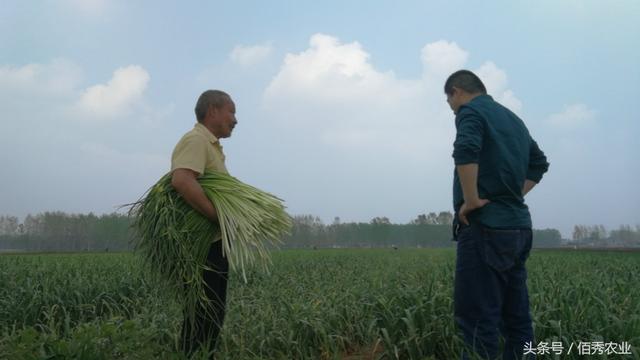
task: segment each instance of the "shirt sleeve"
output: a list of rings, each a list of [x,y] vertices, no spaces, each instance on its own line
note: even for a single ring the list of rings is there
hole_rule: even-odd
[[[538,183],[542,180],[543,174],[547,172],[549,167],[549,164],[545,155],[543,151],[539,147],[536,141],[531,138],[530,142],[530,146],[529,163],[527,174],[527,179],[534,181]]]
[[[478,114],[471,110],[467,109],[461,109],[457,119],[457,131],[456,138],[454,142],[454,148],[453,155],[455,165],[462,165],[479,162],[480,153],[483,144],[484,128],[484,124],[483,120]]]
[[[200,175],[204,173],[206,164],[207,154],[207,147],[209,144],[205,138],[195,135],[187,135],[180,140],[173,151],[171,165],[171,171],[181,168],[184,168],[192,170],[196,172]]]

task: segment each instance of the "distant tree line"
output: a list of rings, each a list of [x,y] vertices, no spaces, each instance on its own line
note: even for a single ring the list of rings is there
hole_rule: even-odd
[[[0,251],[130,251],[132,247],[132,237],[131,220],[126,214],[116,213],[100,215],[90,214],[69,214],[62,212],[46,212],[35,215],[28,215],[21,223],[16,216],[0,216]],[[283,248],[372,247],[453,247],[451,223],[454,217],[451,212],[445,211],[438,213],[421,214],[406,224],[393,224],[386,216],[375,217],[366,223],[343,222],[337,216],[331,224],[324,224],[319,217],[309,215],[298,215],[293,217],[292,233],[283,239]],[[571,241],[563,240],[559,231],[555,229],[534,230],[534,247],[552,247],[565,245],[582,246],[619,246],[623,247],[640,246],[640,226],[632,227],[625,225],[616,230],[608,231],[601,225],[589,226],[576,224]]]
[[[360,247],[437,247],[450,246],[451,234],[451,225],[435,223],[428,223],[392,224],[387,217],[375,217],[368,223],[341,223],[337,217],[331,225],[324,225],[319,218],[311,215],[299,215],[293,217],[293,228],[290,236],[284,238],[284,247],[300,248],[319,247],[347,247],[351,248]]]
[[[318,217],[311,215],[298,215],[293,217],[293,227],[291,235],[284,239],[285,247],[301,248],[316,247],[398,247],[451,247],[455,245],[452,239],[452,226],[453,216],[451,212],[446,211],[438,213],[421,214],[407,224],[392,224],[387,217],[375,217],[368,223],[342,223],[337,216],[330,225],[325,225]],[[546,229],[542,230],[534,230],[534,247],[554,247],[562,245],[562,238],[560,232],[555,229]]]
[[[622,225],[617,229],[609,231],[602,225],[575,225],[573,230],[572,239],[568,245],[581,246],[590,246],[597,247],[608,246],[631,247],[635,247],[640,246],[640,225],[636,225],[634,228],[629,225]]]
[[[35,215],[27,215],[23,222],[19,223],[17,218],[13,216],[0,216],[0,250],[53,251],[127,251],[131,249],[130,243],[131,235],[129,218],[125,214],[114,213],[97,216],[92,213],[86,214],[69,214],[62,212],[46,212]]]

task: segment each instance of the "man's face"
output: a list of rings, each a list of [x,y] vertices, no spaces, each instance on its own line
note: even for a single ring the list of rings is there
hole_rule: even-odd
[[[452,92],[451,94],[447,94],[447,96],[446,100],[453,112],[457,115],[458,110],[461,105],[461,91],[454,87],[453,86]]]
[[[219,108],[211,108],[212,114],[212,121],[215,131],[216,137],[221,138],[227,138],[231,136],[233,130],[237,123],[237,120],[235,116],[236,111],[235,104],[230,98],[224,105]]]

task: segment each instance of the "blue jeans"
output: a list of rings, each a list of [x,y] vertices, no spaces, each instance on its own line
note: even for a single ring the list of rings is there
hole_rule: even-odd
[[[470,352],[484,359],[496,359],[499,352],[499,337],[501,333],[504,339],[503,359],[522,359],[525,343],[534,341],[531,317],[529,310],[529,297],[526,283],[527,275],[525,264],[532,246],[532,229],[519,229],[507,230],[486,228],[478,225],[462,226],[457,235],[457,254],[454,293],[454,318],[467,346],[462,358],[469,359]]]

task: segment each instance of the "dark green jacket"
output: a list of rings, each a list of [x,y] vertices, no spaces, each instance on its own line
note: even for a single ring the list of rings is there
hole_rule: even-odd
[[[488,95],[480,95],[461,107],[455,119],[457,131],[453,154],[455,165],[478,163],[478,190],[480,198],[490,200],[489,204],[469,214],[468,218],[470,222],[494,228],[531,228],[531,217],[521,192],[526,178],[539,183],[549,166],[546,157],[532,138],[523,121],[507,108],[496,102]],[[463,194],[457,171],[454,171],[453,197],[455,214],[464,202]]]

